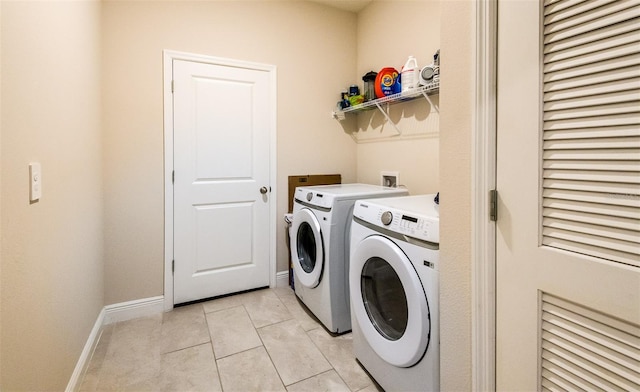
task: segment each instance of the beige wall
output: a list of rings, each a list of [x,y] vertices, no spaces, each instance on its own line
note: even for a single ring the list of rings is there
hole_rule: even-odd
[[[434,193],[439,190],[439,114],[424,98],[390,107],[389,114],[402,132],[402,136],[397,136],[391,124],[385,123],[384,116],[376,110],[359,114],[356,137],[361,141],[357,146],[357,175],[360,182],[380,184],[380,171],[391,171],[399,173],[400,184],[407,186],[411,194]],[[384,67],[393,67],[400,71],[409,55],[414,55],[420,68],[433,62],[433,55],[440,47],[440,1],[432,0],[414,1],[375,1],[358,14],[358,26],[357,45],[358,51],[356,80],[362,85],[362,76],[372,70],[377,72]],[[436,106],[440,100],[436,95],[431,97]]]
[[[0,390],[63,390],[66,386],[90,332],[103,305],[102,218],[102,183],[100,123],[100,5],[96,2],[6,2],[2,2],[1,29],[2,71],[1,140],[1,258],[1,306],[2,310],[1,347],[2,364]],[[37,160],[42,164],[42,198],[38,203],[29,204],[28,163]]]
[[[302,174],[341,173],[345,183],[356,180],[356,148],[351,139],[329,114],[342,88],[350,82],[356,66],[356,15],[309,2],[128,2],[106,1],[103,7],[103,100],[105,172],[105,298],[107,304],[149,297],[163,294],[163,161],[162,50],[167,49],[276,65],[278,110],[277,119],[277,202],[277,270],[288,270],[288,256],[282,217],[287,208],[287,176]]]
[[[442,110],[440,144],[440,189],[441,193],[440,215],[441,267],[440,272],[441,378],[441,390],[446,391],[471,391],[471,173],[472,139],[475,84],[474,66],[475,6],[472,1],[443,1],[441,10],[442,28],[441,38],[442,70],[440,102]]]

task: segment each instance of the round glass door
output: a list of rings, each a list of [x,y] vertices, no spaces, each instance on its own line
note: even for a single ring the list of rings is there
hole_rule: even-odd
[[[319,222],[313,213],[308,209],[304,208],[294,214],[292,228],[293,237],[292,246],[292,258],[294,272],[300,283],[307,287],[314,288],[319,284],[323,266],[324,257],[322,236]]]
[[[316,253],[317,245],[312,227],[306,222],[302,222],[297,232],[296,239],[296,247],[298,250],[298,260],[305,273],[311,273],[315,267],[316,263]]]
[[[401,281],[391,265],[381,258],[373,257],[366,261],[362,269],[361,278],[361,293],[366,312],[371,322],[378,332],[388,340],[395,341],[403,336],[407,326],[408,318],[408,312],[406,295]]]
[[[352,311],[365,339],[374,351],[389,364],[400,367],[409,367],[415,365],[424,355],[428,347],[430,332],[430,318],[427,298],[417,273],[412,264],[405,254],[397,245],[387,238],[379,235],[372,235],[357,244],[352,255],[349,278],[352,301]]]

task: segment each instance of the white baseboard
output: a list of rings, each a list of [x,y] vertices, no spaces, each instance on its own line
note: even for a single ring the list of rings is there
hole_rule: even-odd
[[[287,271],[281,271],[276,273],[276,287],[280,288],[283,287],[288,287],[289,285],[289,272]]]
[[[163,312],[164,296],[158,296],[149,298],[109,305],[104,307],[99,314],[78,361],[66,389],[66,392],[76,391],[80,388],[84,374],[101,336],[103,326],[117,322],[157,314]]]
[[[104,325],[112,324],[113,323],[156,314],[163,313],[164,311],[164,296],[157,296],[148,298],[119,303],[105,306],[105,312]]]
[[[103,308],[99,314],[95,323],[92,329],[72,375],[66,389],[66,392],[70,392],[78,390],[82,381],[82,377],[85,373],[91,358],[100,338],[105,317],[105,308]]]

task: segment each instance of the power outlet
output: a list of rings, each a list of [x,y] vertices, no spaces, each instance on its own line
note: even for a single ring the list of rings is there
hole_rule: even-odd
[[[42,181],[41,166],[39,162],[33,162],[29,164],[30,186],[30,194],[29,192],[30,201],[33,202],[37,201],[41,198],[42,192]]]

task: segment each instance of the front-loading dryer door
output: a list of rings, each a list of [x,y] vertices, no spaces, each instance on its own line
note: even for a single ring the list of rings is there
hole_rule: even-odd
[[[365,339],[375,352],[386,362],[398,367],[411,367],[421,360],[428,347],[431,329],[428,302],[422,284],[414,267],[403,251],[389,239],[380,235],[372,235],[357,244],[350,261],[350,279],[352,311]]]
[[[324,261],[324,247],[321,229],[319,222],[314,213],[309,208],[302,208],[294,214],[292,228],[291,232],[293,236],[291,249],[294,272],[300,283],[305,287],[314,288],[319,284],[321,278]]]

